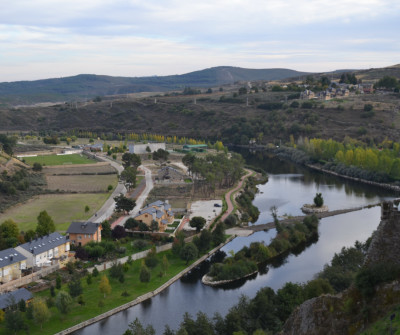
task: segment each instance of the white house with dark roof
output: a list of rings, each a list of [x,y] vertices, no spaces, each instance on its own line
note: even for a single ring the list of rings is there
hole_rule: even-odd
[[[65,259],[68,255],[70,248],[70,244],[69,239],[65,236],[63,236],[57,232],[55,232],[50,234],[33,240],[24,244],[20,245],[14,248],[27,258],[27,267],[30,268],[33,266],[39,267],[52,265],[53,261],[57,261],[60,259]]]
[[[27,269],[27,257],[15,249],[14,248],[10,248],[5,250],[0,251],[0,279],[1,283],[5,283],[10,281],[21,277],[21,270]]]

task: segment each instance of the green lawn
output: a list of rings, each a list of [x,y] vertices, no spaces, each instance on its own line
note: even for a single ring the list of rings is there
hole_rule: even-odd
[[[56,230],[65,231],[72,221],[77,221],[86,220],[92,216],[104,203],[110,195],[110,193],[97,193],[93,194],[90,193],[86,194],[58,194],[42,195],[23,204],[12,207],[4,213],[0,213],[0,222],[11,219],[18,223],[19,229],[25,231],[36,228],[37,221],[37,217],[41,211],[46,210],[53,219],[56,225]],[[90,208],[89,212],[85,213],[85,207],[87,204]]]
[[[109,276],[109,271],[101,272],[97,278],[93,278],[92,284],[88,285],[85,276],[82,280],[83,294],[82,294],[85,305],[81,306],[77,303],[77,298],[74,299],[73,307],[70,313],[66,316],[60,314],[56,307],[50,307],[51,317],[43,326],[43,330],[40,330],[40,326],[29,320],[29,326],[30,334],[41,334],[39,335],[53,334],[88,319],[133,300],[138,297],[159,287],[188,266],[184,262],[170,251],[158,253],[159,263],[155,268],[151,270],[151,279],[149,283],[141,283],[139,279],[140,268],[142,260],[138,260],[133,263],[125,274],[125,279],[124,283],[120,283],[118,279],[114,279]],[[111,294],[104,299],[98,288],[101,276],[106,273],[112,289]],[[166,275],[160,278],[159,276],[163,256],[165,254],[170,264]],[[36,297],[50,297],[50,290],[46,290],[33,295]],[[9,335],[2,322],[0,325],[0,335]],[[123,291],[130,293],[128,297],[120,296]],[[100,300],[104,301],[104,307],[97,306]],[[69,290],[65,283],[61,289],[67,291]],[[22,331],[17,334],[24,334]]]
[[[23,158],[27,164],[32,165],[36,162],[47,166],[56,165],[60,165],[83,164],[91,164],[97,162],[91,159],[90,159],[83,155],[77,154],[73,154],[69,155],[47,155],[32,157],[25,157]]]

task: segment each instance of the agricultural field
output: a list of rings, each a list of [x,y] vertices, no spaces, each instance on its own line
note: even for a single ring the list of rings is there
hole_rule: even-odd
[[[11,219],[18,223],[19,229],[24,231],[36,228],[38,214],[45,209],[55,222],[57,231],[65,231],[68,227],[71,221],[79,221],[89,219],[104,203],[110,195],[109,193],[88,193],[86,194],[56,194],[42,195],[34,198],[23,204],[12,207],[4,213],[0,213],[0,222]],[[89,206],[89,211],[85,212],[85,205]]]
[[[114,189],[118,180],[117,175],[74,175],[52,176],[46,176],[47,185],[47,189],[52,190],[58,190],[68,192],[88,193],[97,192],[107,192],[108,185],[112,185]]]
[[[31,157],[25,157],[23,158],[26,163],[32,166],[36,162],[46,166],[57,165],[83,164],[89,164],[95,162],[83,155],[77,154],[72,154],[70,155],[47,155]]]
[[[56,166],[45,166],[42,171],[47,175],[84,175],[91,174],[96,175],[117,174],[117,172],[109,163],[105,162],[97,162],[99,163],[89,164],[68,165]]]

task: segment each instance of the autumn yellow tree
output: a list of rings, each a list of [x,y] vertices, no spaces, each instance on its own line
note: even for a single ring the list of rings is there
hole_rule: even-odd
[[[104,294],[104,299],[106,296],[106,295],[111,293],[111,287],[109,283],[109,281],[106,275],[103,275],[101,278],[99,285],[99,288],[100,292]]]

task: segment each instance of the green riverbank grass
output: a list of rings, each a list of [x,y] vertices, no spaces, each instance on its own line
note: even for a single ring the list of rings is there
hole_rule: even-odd
[[[100,272],[98,277],[93,277],[92,283],[89,286],[86,281],[86,276],[81,279],[83,290],[82,296],[85,304],[82,306],[77,303],[78,298],[74,298],[73,306],[70,313],[66,315],[62,315],[55,306],[50,308],[51,316],[49,320],[43,324],[43,329],[31,319],[28,323],[29,327],[29,332],[31,335],[40,334],[40,335],[53,334],[96,316],[131,301],[144,294],[153,291],[186,268],[195,261],[190,262],[188,265],[169,250],[158,254],[159,263],[155,268],[151,270],[151,278],[149,283],[141,283],[139,279],[140,268],[142,260],[135,261],[129,266],[129,270],[124,272],[125,278],[124,282],[120,283],[118,279],[111,278],[108,270]],[[111,288],[111,293],[104,298],[102,293],[99,290],[99,282],[104,273],[106,274],[110,282]],[[162,259],[164,255],[168,258],[169,266],[165,276],[161,277],[159,275],[162,270]],[[41,297],[46,298],[50,297],[50,289],[34,294],[34,297]],[[0,325],[0,335],[9,335],[3,321]],[[64,283],[60,289],[68,292],[68,285]],[[125,290],[129,293],[128,297],[120,296]],[[103,301],[105,306],[99,307],[99,301]],[[16,334],[26,334],[23,330]],[[56,289],[56,295],[60,291]],[[24,319],[26,320],[25,314]]]
[[[39,163],[42,165],[51,166],[56,165],[60,165],[83,164],[92,164],[97,162],[84,156],[79,154],[72,154],[70,155],[45,155],[33,157],[24,157],[25,162],[30,165],[33,166],[34,163]]]

